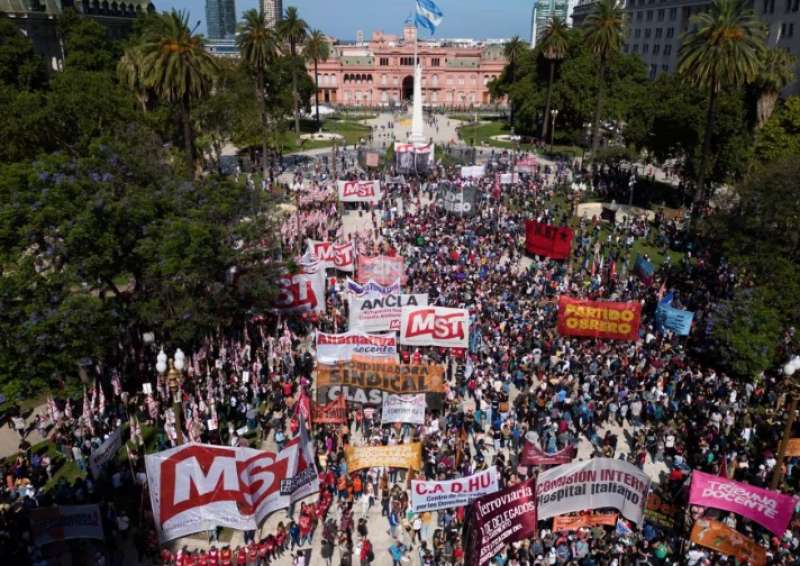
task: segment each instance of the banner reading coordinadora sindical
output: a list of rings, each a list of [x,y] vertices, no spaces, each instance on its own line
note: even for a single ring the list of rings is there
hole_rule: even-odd
[[[590,460],[561,465],[543,472],[539,475],[536,487],[537,505],[539,519],[545,519],[568,513],[603,508],[615,508],[626,518],[637,523],[641,523],[647,498],[650,482],[649,477],[636,467],[624,461],[607,458],[594,458]]]

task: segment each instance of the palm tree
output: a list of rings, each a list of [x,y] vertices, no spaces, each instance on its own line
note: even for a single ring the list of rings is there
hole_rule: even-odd
[[[239,26],[236,42],[241,54],[242,62],[255,74],[256,84],[256,97],[259,102],[261,118],[262,158],[262,176],[267,179],[268,171],[267,153],[268,149],[268,116],[265,81],[265,74],[277,55],[277,42],[274,32],[267,25],[263,10],[250,9],[243,14],[243,20]]]
[[[756,111],[757,117],[757,128],[761,128],[772,115],[781,90],[794,80],[797,60],[790,52],[782,48],[775,47],[764,50],[760,67],[755,82],[759,92]]]
[[[506,78],[509,85],[513,85],[516,79],[516,70],[519,63],[523,57],[527,49],[526,45],[517,34],[504,45],[504,54],[507,61],[507,73]],[[513,102],[509,96],[509,124],[513,127],[515,115]]]
[[[679,54],[678,71],[696,86],[708,92],[708,103],[700,166],[694,198],[694,217],[698,212],[705,199],[705,184],[710,155],[712,136],[718,95],[725,88],[743,86],[756,78],[764,49],[765,26],[741,0],[714,0],[707,11],[694,15],[690,20],[690,28],[683,36]]]
[[[143,56],[140,47],[135,45],[125,50],[119,60],[117,66],[117,75],[120,83],[135,93],[143,112],[147,112],[148,94],[144,79]]]
[[[289,45],[289,50],[292,60],[292,89],[294,109],[295,134],[300,134],[299,117],[299,98],[297,86],[297,75],[295,63],[295,59],[297,54],[297,46],[303,42],[307,35],[308,29],[308,25],[304,20],[300,18],[296,7],[291,6],[286,9],[285,18],[279,22],[277,27],[279,36]]]
[[[330,46],[324,34],[318,30],[314,30],[309,34],[304,47],[304,54],[307,59],[313,61],[314,65],[315,91],[315,100],[317,129],[320,130],[319,105],[318,67],[320,61],[324,62],[330,57]]]
[[[170,103],[177,104],[183,128],[184,147],[188,170],[191,176],[193,172],[195,154],[194,133],[191,119],[191,105],[192,101],[206,96],[210,91],[218,71],[217,61],[204,49],[204,40],[202,36],[193,34],[188,27],[188,18],[185,13],[173,10],[154,19],[144,32],[140,46],[145,86],[152,89],[155,94]]]
[[[552,88],[554,79],[554,73],[556,62],[565,58],[569,45],[569,29],[564,21],[557,16],[553,16],[544,30],[540,44],[541,53],[549,62],[549,73],[548,86],[546,96],[544,118],[541,133],[541,137],[542,141],[546,140],[551,101]]]
[[[622,5],[616,0],[600,0],[594,4],[593,10],[586,18],[584,24],[584,38],[587,46],[598,59],[598,87],[595,111],[592,123],[592,155],[596,154],[600,140],[600,122],[606,86],[605,81],[606,70],[610,59],[620,51],[624,39],[626,20]]]

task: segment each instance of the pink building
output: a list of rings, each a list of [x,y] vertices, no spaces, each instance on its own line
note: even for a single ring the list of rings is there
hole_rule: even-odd
[[[342,106],[391,107],[411,98],[413,91],[414,42],[416,29],[408,24],[404,29],[403,38],[374,31],[370,41],[359,44],[332,43],[330,59],[318,64],[320,103]],[[500,75],[506,63],[501,43],[483,44],[467,40],[419,41],[418,54],[423,70],[422,96],[424,105],[436,107],[458,107],[469,108],[496,104],[504,105],[504,101],[491,99],[487,83]],[[308,67],[313,80],[313,62]]]

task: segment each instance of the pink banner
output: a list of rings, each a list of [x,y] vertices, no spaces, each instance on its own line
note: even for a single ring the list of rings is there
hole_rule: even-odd
[[[777,492],[730,480],[722,477],[693,470],[689,502],[691,504],[734,512],[760,524],[778,536],[783,536],[794,510],[794,502],[792,497]]]
[[[357,259],[357,279],[358,283],[365,284],[371,279],[382,285],[390,285],[398,279],[401,279],[401,283],[405,285],[406,279],[404,272],[404,261],[402,256],[389,256],[383,255],[372,257],[363,256],[359,255]]]
[[[527,466],[544,465],[555,465],[569,463],[574,459],[576,451],[574,446],[570,446],[566,447],[561,450],[554,453],[547,453],[532,443],[526,442],[523,449],[522,455],[519,461],[519,465]]]

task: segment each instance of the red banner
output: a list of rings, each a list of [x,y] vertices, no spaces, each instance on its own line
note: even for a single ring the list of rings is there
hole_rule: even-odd
[[[519,461],[519,465],[529,466],[540,465],[555,465],[569,463],[575,458],[576,451],[574,446],[568,446],[557,452],[550,454],[545,452],[531,442],[526,442],[523,449],[522,455]]]
[[[561,294],[559,301],[557,326],[559,334],[569,336],[577,336],[625,340],[637,340],[641,315],[641,304],[637,302],[623,302],[597,301],[574,299]]]
[[[347,423],[347,404],[345,396],[341,396],[336,399],[326,404],[312,403],[312,420],[313,424],[343,424]]]
[[[381,285],[387,286],[392,284],[400,278],[403,285],[406,281],[404,274],[404,261],[402,256],[388,256],[382,255],[373,257],[362,256],[358,256],[357,261],[357,283],[366,284],[369,280],[373,280]]]
[[[563,227],[555,226],[531,220],[526,220],[525,224],[526,236],[525,247],[527,252],[534,255],[549,257],[555,259],[567,259],[570,255],[573,236],[573,231],[568,227]]]

